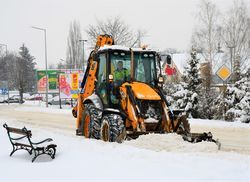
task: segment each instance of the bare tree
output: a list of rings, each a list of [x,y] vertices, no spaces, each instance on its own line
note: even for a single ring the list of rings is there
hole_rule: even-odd
[[[227,60],[231,60],[231,64],[234,77],[234,81],[240,80],[239,76],[241,71],[246,71],[248,67],[249,63],[250,53],[250,47],[249,43],[250,39],[250,20],[249,9],[247,8],[247,4],[243,1],[234,1],[233,5],[225,15],[224,17],[224,21],[223,21],[225,24],[223,28],[223,36],[222,36],[224,44],[227,49],[229,59]]]
[[[81,35],[80,23],[76,21],[74,21],[70,23],[69,36],[68,34],[67,44],[67,48],[66,63],[66,67],[69,69],[76,69],[83,68],[83,50],[82,43],[78,40],[81,40],[82,36]]]
[[[129,26],[119,17],[115,17],[113,18],[109,18],[105,20],[97,20],[97,21],[96,25],[89,25],[87,29],[86,30],[87,35],[88,33],[88,38],[91,45],[93,46],[95,45],[97,36],[103,34],[108,34],[112,36],[116,45],[123,45],[131,47],[137,46],[141,44],[142,39],[145,35],[145,31],[139,30],[135,33],[131,30]]]
[[[199,10],[197,14],[198,19],[199,21],[199,25],[192,35],[192,45],[196,48],[201,50],[202,55],[206,61],[210,63],[211,68],[214,68],[214,62],[213,62],[218,51],[219,38],[218,37],[218,24],[219,12],[215,4],[214,4],[209,0],[202,0],[200,4],[199,5]]]
[[[130,44],[129,47],[136,47],[134,46],[138,47],[142,47],[143,46],[142,43],[144,37],[146,36],[147,32],[146,30],[138,29],[136,34],[134,36],[135,38],[134,43]]]

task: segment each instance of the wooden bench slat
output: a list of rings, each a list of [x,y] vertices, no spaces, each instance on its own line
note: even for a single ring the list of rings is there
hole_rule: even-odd
[[[22,129],[15,128],[9,127],[8,128],[9,132],[16,133],[16,134],[27,135],[31,136],[31,131],[29,130],[25,131]]]

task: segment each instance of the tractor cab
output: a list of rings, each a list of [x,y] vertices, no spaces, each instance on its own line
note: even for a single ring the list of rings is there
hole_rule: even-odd
[[[99,66],[96,73],[96,80],[97,78],[95,92],[100,98],[102,102],[104,108],[111,107],[115,107],[116,109],[118,102],[119,104],[118,95],[118,90],[119,86],[125,82],[127,82],[131,81],[131,66],[130,68],[131,62],[131,53],[129,49],[121,46],[106,46],[98,51],[97,54],[98,59],[99,63],[98,64]]]
[[[125,47],[119,46],[106,46],[100,49],[97,53],[99,63],[98,64],[99,66],[96,73],[96,79],[97,77],[95,93],[100,97],[104,108],[110,107],[115,108],[119,108],[120,94],[119,88],[125,83],[128,85],[129,83],[136,82],[143,83],[150,86],[154,88],[158,84],[158,80],[160,73],[160,65],[158,60],[157,62],[157,55],[155,51],[150,51],[139,49],[130,49]]]
[[[137,82],[141,82],[149,85],[153,87],[155,87],[157,84],[159,77],[161,77],[161,69],[159,60],[157,56],[157,53],[154,51],[139,49],[134,49],[133,53],[134,55],[133,66],[134,64],[133,76],[133,80]]]

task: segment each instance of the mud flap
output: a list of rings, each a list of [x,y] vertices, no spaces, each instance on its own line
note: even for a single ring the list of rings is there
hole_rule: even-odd
[[[204,141],[213,142],[217,145],[219,151],[221,148],[221,144],[218,139],[216,140],[213,139],[213,136],[211,132],[205,133],[205,132],[203,133],[194,133],[182,134],[182,137],[184,141],[187,141],[192,143],[196,143]]]

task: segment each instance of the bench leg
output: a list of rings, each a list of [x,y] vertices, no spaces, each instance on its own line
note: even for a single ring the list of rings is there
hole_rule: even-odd
[[[35,155],[32,159],[32,164],[35,160],[39,155],[38,153],[37,155],[37,153],[34,149],[34,155]],[[40,155],[41,155],[41,154],[40,153]]]
[[[12,156],[14,152],[18,150],[17,148],[16,150],[13,146],[13,149],[11,153],[10,152],[10,156]]]
[[[32,160],[32,162],[34,162],[38,156],[43,155],[41,154],[45,154],[49,155],[53,160],[55,158],[56,150],[56,145],[50,144],[52,145],[47,146],[45,149],[41,150],[34,150],[34,155],[35,155]]]
[[[15,152],[18,150],[25,150],[31,155],[32,154],[32,150],[29,149],[24,147],[18,147],[13,145],[13,149],[11,153],[10,154],[11,157],[14,153]]]
[[[47,146],[45,150],[45,152],[46,154],[51,156],[52,160],[53,159],[55,158],[56,150],[56,145],[52,144],[48,146]]]

